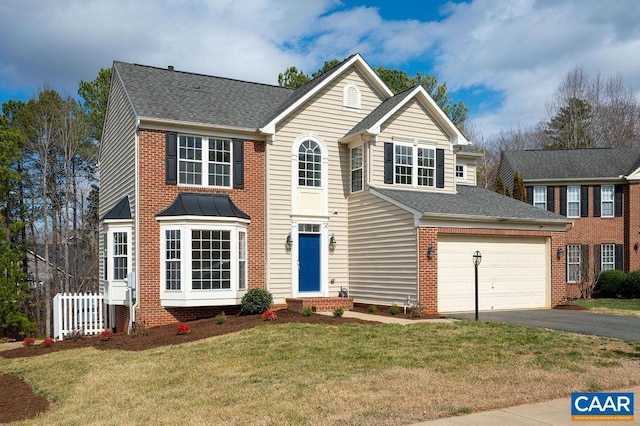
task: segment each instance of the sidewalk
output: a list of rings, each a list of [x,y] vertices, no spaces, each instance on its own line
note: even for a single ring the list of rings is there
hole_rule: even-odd
[[[557,426],[586,424],[590,426],[620,424],[640,424],[640,386],[629,389],[621,390],[614,392],[634,392],[634,422],[622,422],[608,421],[604,422],[588,421],[571,421],[571,397],[544,402],[513,407],[456,417],[444,418],[415,424],[414,426],[449,425],[497,426],[502,425],[532,426],[549,425]]]
[[[412,319],[400,318],[382,315],[377,315],[352,311],[346,311],[345,309],[343,317],[348,318],[356,318],[364,320],[380,322],[380,323],[397,324],[401,324],[403,325],[420,323],[424,322],[433,323],[451,323],[459,320],[448,318],[426,319]],[[318,312],[318,314],[332,316],[332,312]]]

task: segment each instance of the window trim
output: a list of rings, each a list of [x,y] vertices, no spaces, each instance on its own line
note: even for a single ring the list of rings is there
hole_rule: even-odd
[[[582,274],[582,246],[579,244],[567,244],[566,249],[566,270],[567,278],[566,276],[567,283],[577,283],[581,282]],[[572,256],[576,256],[576,252],[572,253],[573,250],[577,250],[577,262],[575,257],[572,262]],[[577,269],[571,269],[571,265],[576,265]]]
[[[403,186],[417,188],[436,188],[437,174],[437,150],[435,146],[428,144],[393,141],[393,185]],[[420,150],[426,150],[432,152],[433,167],[427,167],[419,165],[419,156]],[[410,148],[410,156],[403,153],[401,155],[410,158],[410,163],[406,164],[397,162],[397,156],[398,154],[396,150],[399,147]],[[431,170],[432,174],[431,178],[432,184],[428,185],[419,184],[419,180],[425,178],[420,176],[420,170]],[[410,170],[410,174],[399,175],[397,172],[397,167],[405,167]],[[411,179],[409,183],[398,182],[397,178],[407,176]]]
[[[458,164],[458,162],[455,166],[455,177],[456,181],[461,182],[466,182],[467,180],[467,165],[465,164]],[[459,166],[461,168],[461,172],[462,176],[458,176],[458,170]]]
[[[343,91],[343,109],[345,110],[360,111],[361,107],[361,94],[360,90],[354,83],[349,83],[344,86]],[[350,90],[355,93],[355,100],[352,102],[350,102],[351,98],[349,95]]]
[[[117,283],[123,286],[127,281],[128,274],[132,272],[132,239],[133,229],[132,220],[117,220],[105,221],[103,224],[102,236],[103,240],[103,268],[101,280],[110,284]],[[126,248],[127,252],[126,256],[127,270],[124,278],[117,279],[113,276],[115,275],[114,236],[117,233],[126,233]]]
[[[355,146],[350,149],[350,192],[353,193],[362,192],[364,189],[364,167],[365,163],[364,150],[364,144],[360,144],[362,145]],[[358,172],[356,171],[360,171],[360,186],[354,190],[354,172]],[[356,150],[360,150],[360,163],[359,167],[354,167],[354,153]]]
[[[582,204],[581,195],[581,186],[577,185],[568,185],[567,188],[567,193],[566,210],[568,218],[577,218],[581,217],[581,202]],[[577,200],[571,200],[571,196],[572,188],[577,194]],[[577,212],[573,216],[571,213],[571,205],[573,204]]]
[[[317,188],[319,189],[323,188],[323,150],[320,143],[312,138],[303,138],[297,145],[297,156],[296,160],[297,168],[296,182],[298,187],[305,188]],[[301,149],[306,142],[310,142],[315,144],[319,154],[311,154],[320,158],[318,162],[320,176],[318,178],[314,177],[310,178],[306,176],[309,171],[305,168],[305,177],[301,178],[300,174],[301,170],[301,161],[300,157],[301,153]],[[318,185],[307,185],[308,181],[318,182]],[[308,163],[305,159],[305,164],[311,164],[316,165],[316,162]],[[305,183],[301,185],[301,179],[303,179]],[[314,168],[313,172],[315,172]]]
[[[228,137],[214,136],[206,136],[194,134],[178,133],[176,137],[177,151],[177,159],[176,163],[177,171],[177,185],[185,187],[196,187],[233,189],[234,170],[233,139]],[[199,138],[201,141],[200,156],[200,160],[192,160],[181,157],[181,143],[183,138]],[[229,172],[227,176],[229,185],[209,185],[209,171],[211,165],[227,165]],[[226,141],[229,145],[229,162],[220,162],[213,160],[208,160],[211,150],[212,141]],[[183,162],[188,162],[200,165],[200,183],[186,183],[182,182],[182,173],[180,169]]]
[[[600,271],[614,270],[616,269],[615,248],[615,244],[612,243],[600,244]],[[605,256],[610,257],[611,261],[605,262]],[[610,248],[610,255],[604,252],[609,250]],[[605,268],[605,265],[610,265],[610,268]]]
[[[545,186],[534,186],[533,189],[533,206],[539,208],[546,210],[547,210],[547,187]],[[544,201],[541,201],[539,196],[542,193],[544,197]]]
[[[615,217],[615,185],[602,185],[600,188],[600,217],[611,218]],[[605,188],[611,188],[611,200],[605,200]],[[610,206],[611,214],[605,214],[605,203]]]

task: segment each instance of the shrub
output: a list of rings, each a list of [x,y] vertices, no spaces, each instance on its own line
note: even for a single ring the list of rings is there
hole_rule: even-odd
[[[397,304],[393,304],[389,309],[389,313],[394,316],[399,314],[400,313],[400,309],[398,305]]]
[[[624,291],[625,284],[629,276],[625,272],[618,270],[609,270],[601,273],[596,283],[594,291],[599,298],[616,298],[621,296]]]
[[[272,294],[263,289],[255,288],[247,291],[241,300],[242,312],[249,315],[260,314],[267,310],[273,302]]]
[[[367,311],[370,313],[377,313],[378,309],[376,305],[370,305],[369,307],[368,305]]]
[[[301,312],[301,313],[304,317],[308,317],[312,315],[313,311],[312,307],[308,306],[304,308],[303,308]]]
[[[409,309],[409,316],[412,318],[422,318],[424,314],[422,307],[418,304],[414,304],[416,305],[412,305]]]
[[[106,329],[101,332],[98,335],[99,340],[104,341],[106,341],[111,340],[109,339],[113,337],[113,332],[110,330],[109,330]]]
[[[269,310],[267,310],[263,312],[261,316],[263,320],[268,321],[273,321],[277,319],[277,315],[275,311]]]
[[[336,308],[335,308],[332,313],[334,317],[342,317],[344,313],[344,309],[340,307]]]
[[[189,334],[190,330],[190,326],[188,324],[182,323],[176,326],[176,334],[180,335],[184,335]]]
[[[22,341],[23,346],[31,346],[35,343],[35,339],[31,337],[26,337],[25,339],[24,337],[23,343]]]
[[[623,293],[623,297],[632,298],[640,298],[640,270],[637,270],[630,273],[627,280]]]
[[[218,324],[223,324],[227,321],[227,317],[224,312],[222,312],[214,317],[215,322]]]
[[[145,321],[143,320],[139,320],[134,322],[130,335],[132,337],[145,336],[148,334],[147,325]]]
[[[49,347],[53,345],[54,344],[54,340],[51,338],[47,338],[43,341],[42,345],[46,347]]]

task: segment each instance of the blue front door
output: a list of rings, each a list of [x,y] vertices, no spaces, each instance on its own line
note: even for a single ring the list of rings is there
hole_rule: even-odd
[[[299,292],[320,292],[320,234],[299,234],[298,239],[298,243],[299,251],[298,255],[299,263],[299,272],[298,280]]]

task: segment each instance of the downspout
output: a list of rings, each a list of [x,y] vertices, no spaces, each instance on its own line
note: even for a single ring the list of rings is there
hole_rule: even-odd
[[[134,171],[134,196],[135,202],[134,213],[134,226],[135,228],[133,233],[135,236],[135,269],[133,273],[134,282],[133,287],[129,287],[130,312],[129,317],[128,333],[130,335],[135,325],[135,312],[139,305],[140,296],[138,291],[139,273],[138,275],[139,265],[139,193],[138,189],[139,183],[139,135],[140,119],[136,118],[134,145],[134,154],[135,160]],[[133,303],[133,296],[135,293],[135,303]]]

